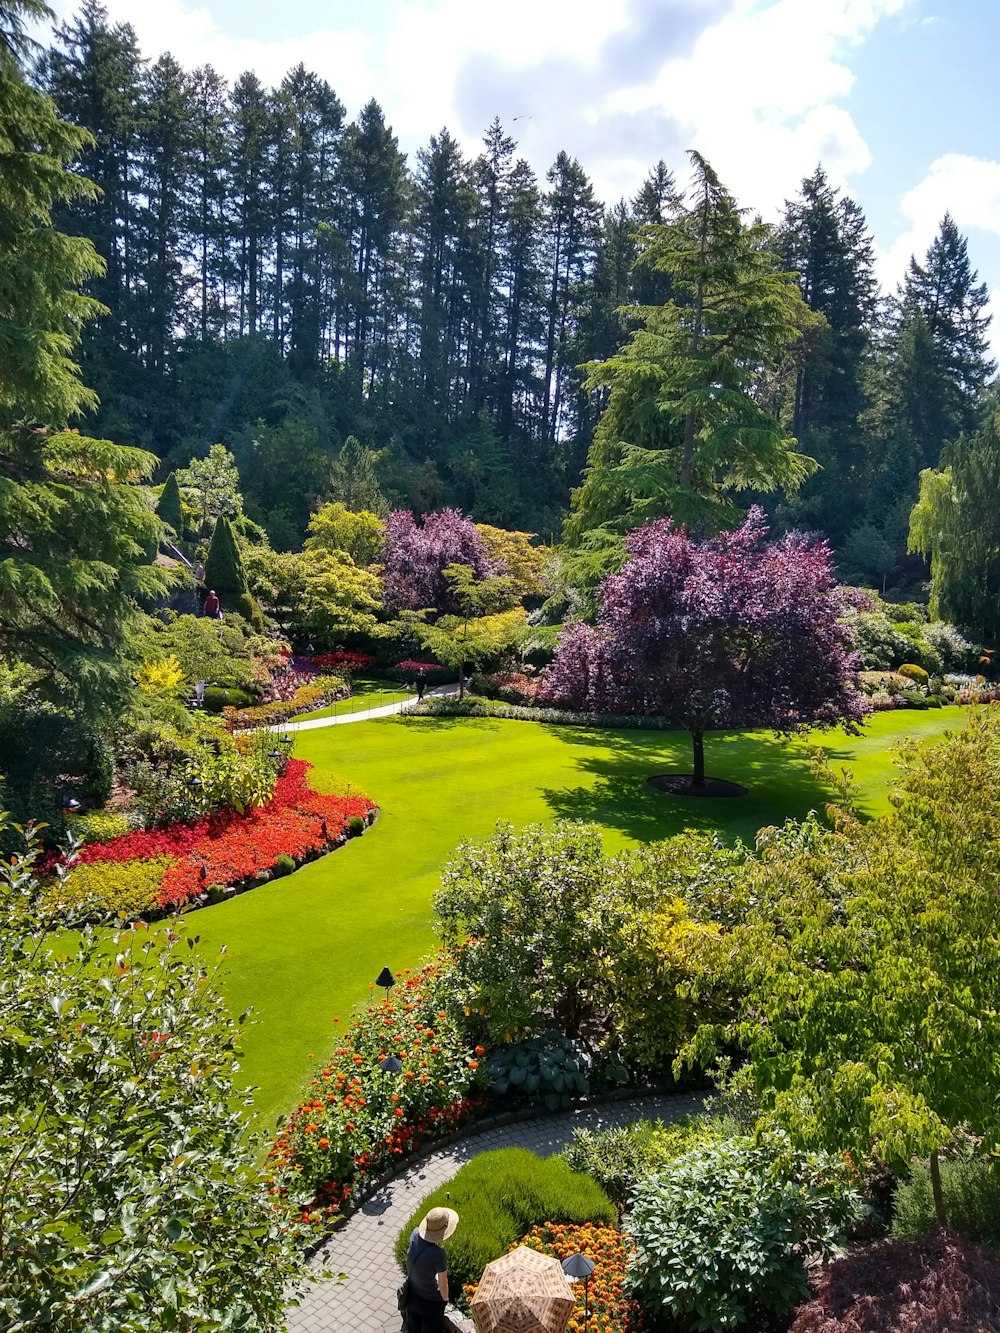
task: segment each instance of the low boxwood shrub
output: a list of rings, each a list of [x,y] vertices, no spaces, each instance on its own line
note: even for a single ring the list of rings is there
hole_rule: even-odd
[[[743,1137],[694,1149],[638,1184],[631,1203],[630,1228],[637,1248],[630,1282],[641,1304],[656,1319],[677,1321],[682,1327],[712,1333],[726,1329],[767,1327],[769,1319],[787,1317],[809,1293],[804,1259],[831,1255],[849,1225],[860,1213],[860,1198],[851,1185],[844,1162],[829,1155],[797,1152],[780,1139],[762,1143]]]
[[[296,861],[292,856],[285,854],[279,854],[275,861],[273,869],[273,874],[275,878],[284,876],[292,873],[296,868]]]
[[[919,685],[926,687],[930,679],[929,674],[923,667],[914,663],[904,663],[898,667],[897,671],[899,675],[903,676]]]
[[[351,816],[347,822],[347,832],[350,837],[355,837],[359,836],[364,832],[366,825],[366,821],[359,816]]]
[[[944,1230],[918,1240],[889,1240],[856,1250],[820,1270],[813,1279],[813,1299],[798,1310],[789,1333],[983,1333],[1000,1328],[1000,1256]]]
[[[552,1031],[498,1049],[488,1059],[487,1070],[492,1080],[491,1091],[496,1098],[521,1097],[542,1103],[551,1111],[570,1106],[573,1097],[585,1094],[589,1088],[588,1080],[589,1058],[577,1042]]]
[[[941,1178],[946,1217],[950,1228],[966,1238],[1000,1250],[1000,1161],[968,1153],[941,1161]],[[915,1162],[912,1167],[909,1178],[899,1183],[894,1194],[892,1232],[899,1238],[914,1238],[932,1232],[937,1227],[929,1169],[925,1162]]]
[[[403,1268],[411,1231],[432,1207],[448,1206],[460,1214],[459,1228],[445,1245],[449,1263],[449,1284],[453,1297],[465,1286],[478,1281],[486,1264],[509,1251],[529,1230],[546,1222],[583,1225],[588,1222],[614,1224],[617,1213],[606,1193],[589,1176],[572,1171],[560,1157],[540,1158],[526,1149],[510,1148],[480,1154],[462,1168],[453,1179],[423,1201],[400,1232],[396,1242],[396,1257]]]
[[[226,708],[243,709],[253,705],[254,697],[246,691],[235,687],[224,687],[216,685],[206,686],[202,702],[205,710],[214,713],[220,713]]]

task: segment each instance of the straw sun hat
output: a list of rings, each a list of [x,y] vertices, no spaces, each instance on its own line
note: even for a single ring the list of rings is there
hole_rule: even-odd
[[[459,1222],[459,1214],[450,1208],[438,1207],[429,1211],[420,1224],[418,1230],[420,1236],[429,1242],[439,1244],[450,1237],[455,1231]]]

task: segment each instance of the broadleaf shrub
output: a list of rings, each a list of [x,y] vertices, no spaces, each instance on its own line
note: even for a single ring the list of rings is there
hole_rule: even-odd
[[[723,1333],[727,1329],[757,1328],[774,1316],[785,1317],[809,1294],[804,1259],[832,1254],[848,1225],[859,1213],[861,1201],[849,1182],[844,1163],[831,1155],[796,1152],[781,1140],[760,1144],[745,1138],[700,1147],[674,1160],[667,1169],[640,1182],[633,1197],[630,1226],[637,1247],[630,1283],[641,1304],[656,1318],[672,1318],[698,1333]]]
[[[551,1111],[569,1107],[573,1098],[589,1091],[588,1074],[590,1060],[577,1042],[560,1034],[550,1032],[502,1047],[491,1054],[487,1064],[487,1071],[492,1079],[491,1091],[497,1098],[518,1097],[543,1104]]]
[[[992,1333],[1000,1327],[1000,1255],[941,1230],[919,1240],[884,1241],[852,1252],[820,1270],[813,1280],[814,1298],[798,1310],[789,1333]]]
[[[400,1232],[396,1244],[396,1256],[402,1267],[411,1232],[430,1208],[448,1206],[460,1213],[460,1226],[446,1244],[449,1267],[449,1284],[452,1292],[478,1281],[486,1264],[508,1252],[531,1229],[546,1222],[569,1224],[602,1223],[610,1225],[616,1221],[616,1211],[606,1194],[589,1176],[574,1172],[559,1157],[541,1158],[524,1148],[508,1148],[480,1154],[460,1169],[456,1176],[425,1199]]]

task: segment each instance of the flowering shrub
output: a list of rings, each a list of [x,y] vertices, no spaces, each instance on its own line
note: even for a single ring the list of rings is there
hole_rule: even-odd
[[[341,650],[313,655],[312,662],[316,668],[331,669],[338,671],[357,672],[369,667],[374,663],[375,659],[373,655],[360,652]]]
[[[477,675],[472,682],[473,691],[486,697],[493,698],[515,705],[524,705],[529,706],[535,702],[542,687],[542,679],[523,672],[508,672],[481,675]]]
[[[239,730],[277,725],[301,713],[350,696],[351,688],[347,680],[339,676],[317,676],[298,686],[287,700],[280,699],[259,705],[241,709],[227,708],[223,710],[224,719],[231,730]]]
[[[585,1294],[583,1281],[574,1283],[577,1306],[567,1326],[567,1333],[638,1333],[646,1327],[641,1310],[626,1290],[626,1273],[630,1258],[630,1245],[626,1236],[612,1226],[593,1223],[578,1226],[549,1223],[532,1229],[520,1243],[561,1261],[580,1253],[596,1265],[586,1292],[590,1323],[585,1322]]]
[[[479,1059],[486,1051],[467,1049],[455,1020],[444,1006],[440,982],[448,961],[445,955],[415,974],[404,972],[389,999],[370,1007],[348,1027],[343,1040],[311,1083],[307,1097],[292,1114],[269,1154],[274,1177],[273,1191],[300,1207],[302,1222],[329,1222],[342,1212],[356,1188],[376,1178],[401,1157],[461,1125],[486,1100],[479,1091],[484,1081]],[[393,1054],[404,1066],[395,1076],[384,1073],[378,1063]]]
[[[867,694],[887,693],[893,696],[913,687],[913,680],[901,672],[876,670],[859,672],[859,683],[862,690]]]
[[[100,872],[77,882],[87,889],[99,890],[101,877],[110,885],[108,893],[98,895],[106,908],[121,912],[123,900],[139,894],[139,884],[149,900],[136,910],[175,908],[202,897],[210,884],[233,886],[259,877],[273,869],[279,856],[291,856],[298,862],[343,841],[350,818],[368,818],[375,805],[366,795],[347,796],[317,793],[308,785],[309,763],[291,759],[265,804],[241,813],[231,810],[154,830],[138,830],[102,843],[88,843],[78,851],[78,865],[67,878],[71,885],[85,867],[101,867]],[[128,865],[130,873],[120,877],[109,874],[110,865]],[[152,869],[138,870],[138,865],[159,867],[158,878]]]

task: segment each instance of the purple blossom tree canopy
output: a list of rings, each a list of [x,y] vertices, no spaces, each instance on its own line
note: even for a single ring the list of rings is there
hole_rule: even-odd
[[[545,698],[586,710],[669,716],[694,734],[697,752],[703,731],[720,726],[765,727],[787,734],[810,724],[855,723],[862,715],[862,701],[855,687],[856,661],[851,633],[839,620],[840,606],[827,542],[795,533],[770,542],[763,511],[755,506],[738,529],[707,540],[695,540],[668,518],[651,522],[628,536],[626,564],[600,585],[598,627],[571,626],[564,635],[546,681]]]
[[[421,524],[409,510],[393,511],[387,521],[381,558],[386,605],[394,612],[432,608],[442,614],[458,614],[459,610],[444,573],[446,567],[457,563],[471,567],[479,579],[506,573],[491,562],[485,544],[472,519],[452,507],[423,515]]]

